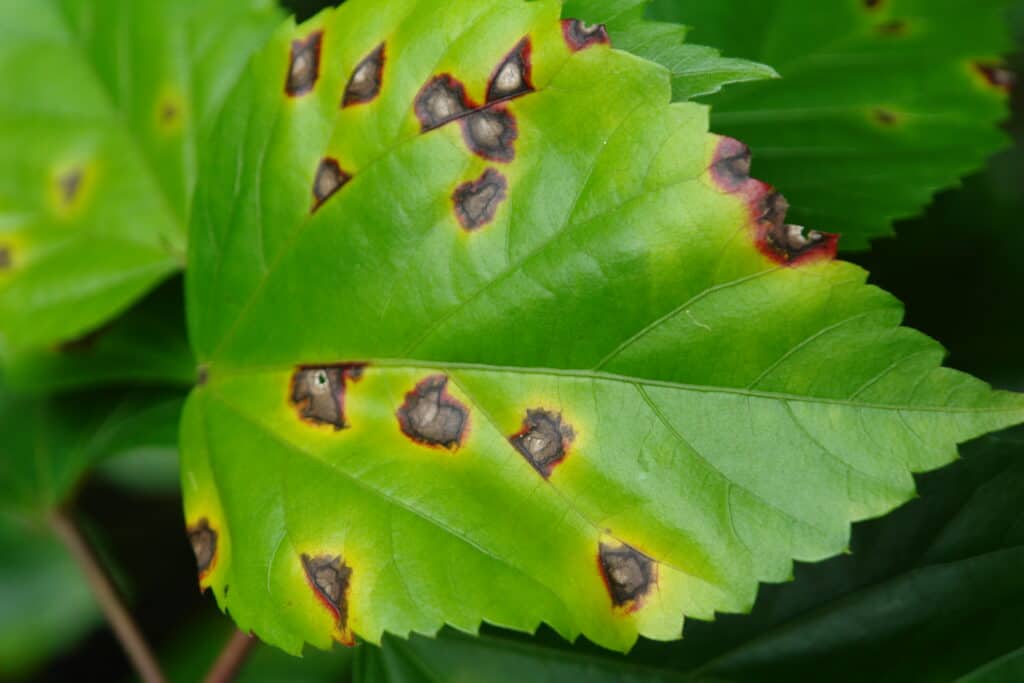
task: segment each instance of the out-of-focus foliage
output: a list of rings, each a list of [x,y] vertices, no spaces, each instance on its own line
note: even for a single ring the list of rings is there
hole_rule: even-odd
[[[727,54],[769,64],[781,74],[781,80],[732,86],[705,100],[713,107],[712,130],[738,138],[751,146],[760,176],[781,189],[791,203],[791,219],[797,223],[842,234],[841,249],[864,249],[871,238],[890,234],[893,220],[918,214],[937,190],[955,185],[960,177],[980,167],[989,155],[1007,143],[997,124],[1007,117],[1007,78],[1001,57],[1012,47],[1006,12],[1011,0],[653,0],[652,16],[692,26],[692,40],[717,47]]]

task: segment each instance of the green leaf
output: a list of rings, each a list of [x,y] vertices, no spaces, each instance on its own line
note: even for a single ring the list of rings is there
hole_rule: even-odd
[[[187,296],[190,336],[207,376],[186,403],[182,432],[184,506],[204,584],[241,627],[291,652],[330,641],[436,632],[444,623],[474,633],[482,621],[528,632],[547,621],[559,634],[625,651],[639,637],[678,639],[684,614],[702,619],[751,608],[759,582],[789,578],[793,560],[821,560],[845,550],[851,521],[883,514],[914,496],[912,473],[949,464],[959,442],[1024,420],[1024,400],[940,366],[942,348],[899,324],[903,310],[891,296],[864,284],[865,271],[834,259],[834,239],[784,224],[785,201],[747,174],[749,161],[739,143],[707,134],[707,110],[696,104],[671,104],[671,75],[664,67],[609,48],[600,29],[560,23],[560,2],[513,0],[373,3],[353,0],[298,27],[285,24],[251,64],[217,126],[219,144],[205,160],[191,236]],[[515,95],[435,127],[435,116],[459,110],[458,82],[472,104],[505,87]],[[533,65],[529,79],[515,78],[525,58]]]
[[[29,397],[13,394],[0,386],[0,434],[5,435],[0,450],[0,508],[31,518],[39,518],[66,501],[89,469],[102,460],[149,451],[174,449],[177,435],[175,427],[181,408],[181,395],[171,392],[145,392],[141,391],[76,393],[57,397]]]
[[[180,278],[175,278],[162,285],[119,317],[77,339],[49,348],[32,348],[8,356],[5,381],[13,390],[38,394],[121,384],[190,387],[195,381],[196,366],[185,332],[183,295]]]
[[[1024,637],[1015,625],[1024,599],[1024,585],[1019,579],[1024,561],[1024,529],[1019,501],[1024,494],[1024,443],[1018,437],[985,439],[966,448],[965,459],[922,480],[922,497],[887,518],[855,527],[851,554],[818,565],[799,567],[796,582],[769,588],[752,616],[698,625],[682,643],[646,643],[625,660],[581,647],[570,649],[539,638],[524,642],[513,634],[489,634],[476,641],[446,630],[435,640],[416,637],[407,642],[387,636],[381,650],[360,649],[361,675],[354,681],[573,681],[665,680],[670,681],[887,681],[1018,681]]]
[[[965,457],[950,468],[927,475],[921,482],[921,497],[888,518],[857,526],[852,542],[853,553],[816,566],[799,567],[795,584],[769,587],[751,618],[703,625],[675,648],[649,643],[632,655],[641,661],[731,681],[787,681],[816,679],[853,682],[862,680],[943,682],[1010,665],[1024,641],[1017,623],[1024,596],[1021,572],[1024,567],[1024,538],[1020,500],[1024,492],[1024,443],[1019,432],[1012,436],[985,439],[964,449]]]
[[[688,28],[678,23],[651,21],[643,16],[651,0],[570,0],[564,5],[563,16],[579,18],[588,22],[605,24],[616,47],[663,65],[671,71],[673,99],[683,101],[717,92],[725,85],[767,79],[778,78],[777,72],[769,66],[748,60],[722,57],[715,48],[685,43]]]
[[[71,558],[55,539],[0,513],[0,678],[7,680],[25,680],[30,672],[48,658],[70,645],[99,621],[99,612],[85,582]]]
[[[769,0],[753,3],[742,0],[655,0],[651,13],[658,19],[684,22],[694,27],[694,38],[733,55],[771,64],[783,77],[781,81],[737,86],[712,97],[712,129],[742,139],[752,147],[761,176],[787,193],[795,221],[842,234],[841,247],[862,250],[872,238],[891,234],[892,221],[917,214],[937,190],[954,185],[960,177],[981,166],[987,157],[1006,143],[1006,137],[995,125],[1007,116],[1006,88],[1000,85],[1009,73],[1000,69],[1001,55],[1011,48],[1005,17],[1008,1],[912,0],[865,1]]]
[[[280,18],[277,9],[266,0],[240,2],[96,0],[1,0],[0,11],[0,158],[0,339],[10,352],[71,340],[108,320],[182,265],[197,154],[224,97],[247,60]]]

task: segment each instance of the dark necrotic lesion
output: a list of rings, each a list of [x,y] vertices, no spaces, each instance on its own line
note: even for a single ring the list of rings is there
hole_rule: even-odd
[[[592,25],[583,22],[577,19],[566,19],[562,21],[563,36],[570,49],[578,51],[593,45],[602,44],[610,44],[610,39],[605,26],[600,24]]]
[[[1016,74],[1001,64],[995,63],[976,63],[975,67],[987,82],[991,86],[1005,90],[1011,90],[1016,84]]]
[[[313,184],[313,205],[311,210],[315,212],[333,195],[351,180],[352,176],[342,169],[338,161],[332,158],[326,157],[319,162]]]
[[[760,222],[767,227],[763,236],[767,246],[777,254],[782,261],[792,261],[828,243],[829,236],[825,233],[812,230],[805,230],[802,226],[787,224],[785,220],[789,205],[786,199],[779,192],[772,192],[764,200]]]
[[[465,140],[472,152],[488,160],[504,162],[509,162],[515,157],[514,144],[518,134],[514,117],[503,106],[495,106],[474,112],[465,119],[463,126]]]
[[[8,246],[0,244],[0,271],[10,269],[13,264],[12,250]]]
[[[453,449],[461,445],[468,420],[468,409],[446,392],[448,377],[444,375],[435,375],[422,381],[411,391],[406,394],[404,403],[398,409],[397,416],[401,430],[405,435],[414,441],[425,445]]]
[[[285,89],[289,96],[299,96],[312,91],[319,77],[322,38],[323,34],[321,30],[311,34],[304,39],[292,41],[291,45],[290,60]]]
[[[338,431],[349,427],[345,414],[345,396],[347,379],[358,380],[362,373],[362,366],[353,364],[321,367],[301,367],[296,370],[292,379],[291,403],[297,408],[301,418],[314,424],[331,425]]]
[[[488,85],[486,100],[489,104],[498,100],[513,98],[533,91],[531,72],[531,44],[528,38],[523,38],[503,60],[493,74]]]
[[[199,522],[187,530],[189,541],[196,559],[198,572],[202,573],[209,569],[216,554],[218,535],[210,526],[207,518],[201,518]]]
[[[468,100],[464,85],[448,74],[441,74],[430,80],[420,91],[415,100],[414,108],[423,132],[430,131],[464,115],[472,109],[472,105]]]
[[[454,192],[452,198],[456,214],[462,227],[470,231],[478,229],[492,221],[501,202],[506,198],[507,182],[504,176],[496,170],[489,168],[476,180],[461,184]]]
[[[771,228],[766,234],[766,240],[785,260],[792,260],[810,252],[827,242],[827,235],[816,230],[806,230],[801,226],[789,224],[779,224]]]
[[[339,627],[343,629],[347,626],[348,610],[348,602],[347,595],[352,575],[352,570],[339,555],[321,555],[313,557],[309,555],[303,554],[301,559],[307,578],[318,594],[332,609],[336,614]]]
[[[601,543],[599,547],[599,563],[613,603],[617,607],[636,606],[643,597],[649,592],[655,581],[654,574],[655,568],[653,560],[645,554],[626,544],[617,546]]]
[[[747,146],[732,138],[723,138],[719,144],[716,154],[716,158],[712,166],[713,177],[725,188],[731,190],[737,189],[750,179],[750,175],[752,163],[751,152]]]
[[[84,177],[84,173],[83,169],[76,167],[68,170],[59,176],[58,181],[61,200],[65,206],[71,205],[76,199],[81,188]]]
[[[357,65],[346,87],[342,103],[343,107],[367,103],[375,99],[381,90],[383,82],[383,72],[385,61],[385,44],[381,43]]]
[[[538,408],[528,410],[520,432],[510,437],[510,441],[517,450],[531,465],[536,471],[546,478],[550,477],[553,470],[566,456],[569,446],[575,438],[575,432],[571,426],[564,422],[561,414]]]

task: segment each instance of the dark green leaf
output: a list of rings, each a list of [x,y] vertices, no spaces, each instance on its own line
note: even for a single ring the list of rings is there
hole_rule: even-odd
[[[842,234],[841,248],[864,249],[871,238],[889,234],[893,220],[919,213],[938,189],[950,187],[1007,142],[996,124],[1007,116],[1005,79],[1009,73],[1001,68],[1001,55],[1011,48],[1006,19],[1007,0],[760,0],[654,0],[653,17],[693,25],[693,38],[735,56],[771,64],[783,77],[781,81],[735,86],[707,100],[713,105],[712,130],[742,139],[751,147],[761,176],[781,189],[791,203],[793,221]]]
[[[678,23],[653,21],[645,18],[644,13],[651,0],[570,0],[564,4],[563,16],[579,18],[593,24],[606,24],[614,46],[658,63],[668,68],[672,76],[673,99],[682,101],[717,92],[727,84],[776,78],[778,74],[769,66],[742,59],[722,57],[716,48],[686,43],[688,28]]]
[[[196,380],[196,365],[187,340],[184,323],[184,305],[180,278],[174,278],[137,303],[126,313],[80,338],[49,348],[31,348],[7,357],[8,371],[5,378],[9,386],[18,391],[40,393],[82,389],[92,386],[118,384],[145,384],[188,387]]]
[[[176,426],[182,400],[179,394],[146,392],[101,392],[68,394],[64,396],[39,398],[18,396],[0,388],[0,434],[4,435],[0,449],[0,507],[32,517],[42,516],[65,501],[89,469],[101,460],[148,450],[175,450],[177,438]]]

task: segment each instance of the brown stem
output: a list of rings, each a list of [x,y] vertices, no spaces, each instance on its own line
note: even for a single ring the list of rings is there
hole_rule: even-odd
[[[226,644],[204,680],[208,683],[229,683],[235,679],[250,652],[258,642],[256,638],[248,634],[236,630]]]
[[[144,683],[165,683],[165,678],[150,648],[89,544],[69,517],[58,510],[50,516],[50,526],[79,565],[110,625],[136,671]]]

